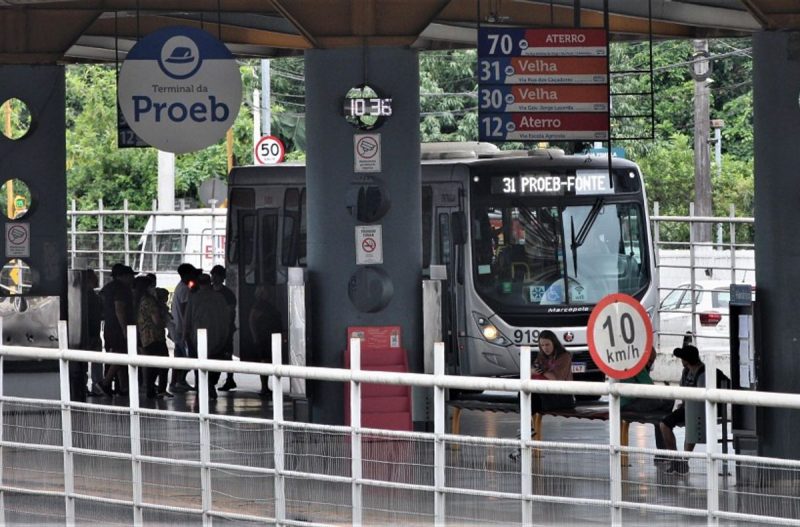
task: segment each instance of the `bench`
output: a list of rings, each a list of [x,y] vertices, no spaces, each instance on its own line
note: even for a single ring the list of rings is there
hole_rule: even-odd
[[[468,410],[510,413],[519,413],[519,401],[517,396],[508,395],[476,394],[463,396],[459,398],[448,401],[447,405],[452,408],[451,425],[451,433],[457,436],[460,432],[460,418],[463,410]],[[594,403],[590,405],[583,404],[579,401],[575,408],[565,409],[545,410],[532,415],[533,440],[539,441],[543,439],[542,417],[546,415],[560,417],[607,421],[609,417],[607,406]],[[621,414],[620,441],[621,446],[629,446],[629,432],[631,423],[656,424],[662,420],[665,414],[661,412],[654,413],[644,412],[627,412],[623,410]],[[727,453],[727,416],[726,405],[720,405],[720,420],[723,426],[721,440],[723,453]]]

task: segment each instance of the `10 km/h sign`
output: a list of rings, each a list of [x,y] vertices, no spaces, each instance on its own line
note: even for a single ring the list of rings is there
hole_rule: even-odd
[[[618,293],[605,296],[593,309],[589,320],[587,333],[590,355],[599,369],[614,379],[624,379],[634,377],[645,367],[653,344],[653,331],[651,322],[640,302],[628,295]]]

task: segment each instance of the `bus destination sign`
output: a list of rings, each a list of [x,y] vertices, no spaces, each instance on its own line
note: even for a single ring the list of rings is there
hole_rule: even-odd
[[[608,172],[600,170],[577,171],[573,174],[531,173],[524,173],[514,176],[501,176],[493,177],[491,181],[491,194],[526,196],[547,196],[612,194],[614,191],[611,185]]]
[[[609,105],[607,39],[606,30],[601,28],[553,29],[494,28],[479,29],[479,140],[485,141],[607,140],[609,136]]]

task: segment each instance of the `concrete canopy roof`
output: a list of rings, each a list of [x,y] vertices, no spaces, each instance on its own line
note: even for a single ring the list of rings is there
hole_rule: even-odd
[[[139,37],[162,27],[173,25],[191,25],[204,28],[221,38],[237,57],[272,57],[295,53],[310,48],[329,48],[367,45],[410,46],[426,50],[475,46],[477,20],[485,24],[492,22],[525,27],[574,26],[576,4],[584,27],[603,26],[603,0],[83,0],[0,0],[0,63],[105,62],[123,58]],[[800,30],[800,0],[609,0],[612,39],[642,38],[649,34],[648,9],[652,11],[652,34],[658,38],[687,38],[741,36],[761,29]]]

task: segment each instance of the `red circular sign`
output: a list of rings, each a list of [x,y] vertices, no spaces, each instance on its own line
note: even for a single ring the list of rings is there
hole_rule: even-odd
[[[629,295],[619,293],[606,296],[592,310],[587,329],[587,338],[591,357],[600,370],[614,379],[626,379],[636,376],[647,364],[653,345],[653,333],[652,324],[649,317],[639,301]]]
[[[377,245],[374,239],[370,238],[367,238],[362,241],[362,248],[365,252],[370,253],[374,252],[377,246]]]
[[[268,135],[262,137],[255,146],[255,156],[256,162],[263,165],[267,165],[280,163],[284,160],[285,152],[285,147],[280,139],[272,135]]]

